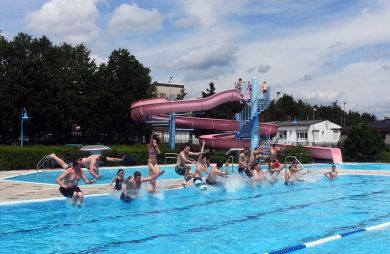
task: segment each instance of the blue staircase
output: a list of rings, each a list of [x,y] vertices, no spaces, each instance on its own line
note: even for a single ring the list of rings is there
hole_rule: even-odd
[[[250,101],[246,100],[244,100],[247,105],[246,106],[239,114],[240,126],[240,130],[237,134],[237,139],[244,140],[250,139],[251,123],[252,119],[251,118],[251,108]],[[258,109],[257,113],[260,114],[265,111],[268,107],[271,101],[270,98],[270,90],[268,87],[268,91],[265,93],[260,92],[259,94],[260,98],[258,100]],[[262,146],[267,146],[267,148],[269,148],[270,142],[270,138],[269,133],[266,138],[261,138],[263,139],[259,142],[262,143]],[[258,90],[261,91],[261,89]]]

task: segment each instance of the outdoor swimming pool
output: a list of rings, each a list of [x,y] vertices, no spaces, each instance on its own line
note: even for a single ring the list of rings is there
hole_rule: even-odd
[[[340,177],[334,181],[329,181],[320,176],[316,182],[305,182],[291,186],[286,186],[280,181],[272,186],[266,184],[258,187],[250,187],[239,183],[239,180],[233,177],[226,190],[214,189],[206,193],[201,193],[195,188],[165,191],[158,197],[144,193],[132,203],[121,203],[116,196],[87,197],[83,208],[74,208],[66,201],[53,201],[0,206],[0,253],[15,253],[165,253],[263,253],[281,249],[293,245],[390,221],[390,212],[388,208],[390,197],[390,177],[349,175]],[[361,233],[309,249],[303,249],[295,253],[389,253],[390,228],[384,230]]]
[[[55,180],[63,171],[56,170],[52,171],[48,171],[40,172],[36,172],[29,174],[15,176],[4,179],[8,180],[30,182],[42,183],[51,184],[56,184]],[[370,163],[345,163],[336,165],[338,169],[353,170],[390,170],[390,164]],[[115,176],[117,172],[118,168],[102,168],[99,173],[103,176],[98,180],[97,184],[106,184],[110,183]],[[168,165],[160,165],[160,169],[166,171],[163,175],[158,178],[161,179],[182,179],[182,176],[178,175],[174,170],[174,166]],[[144,177],[148,175],[148,168],[145,166],[141,167],[122,167],[125,172],[125,177],[132,175],[137,170],[141,172]],[[333,164],[308,164],[304,165],[306,169],[310,170],[323,169],[330,169]],[[92,178],[87,170],[83,170],[87,176],[87,177]],[[237,172],[237,166],[234,166],[232,171]],[[79,184],[84,185],[83,181],[80,181]],[[231,168],[229,165],[229,172],[231,172]],[[192,170],[195,168],[193,166]]]

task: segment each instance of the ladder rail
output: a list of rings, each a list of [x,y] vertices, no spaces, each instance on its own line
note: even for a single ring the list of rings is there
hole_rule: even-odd
[[[37,164],[36,166],[36,170],[37,172],[41,169],[43,173],[46,170],[44,169],[49,169],[50,163],[50,158],[46,155],[44,156],[43,156]]]
[[[230,162],[231,168],[231,172],[234,173],[234,158],[231,154],[231,156],[229,156],[226,162],[227,162],[228,164],[231,159],[231,164]]]

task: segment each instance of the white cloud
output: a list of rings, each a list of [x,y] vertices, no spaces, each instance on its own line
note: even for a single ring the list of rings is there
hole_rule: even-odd
[[[28,13],[26,17],[27,25],[34,30],[48,36],[64,38],[67,41],[76,43],[87,42],[91,40],[97,36],[99,30],[96,24],[99,14],[99,12],[96,7],[96,0],[52,0],[45,3],[39,10]]]
[[[108,24],[108,28],[116,32],[121,31],[132,31],[136,32],[147,33],[157,31],[161,29],[161,24],[163,20],[162,16],[157,9],[151,9],[149,10],[140,8],[134,3],[130,5],[128,4],[121,4],[114,12],[111,19]]]

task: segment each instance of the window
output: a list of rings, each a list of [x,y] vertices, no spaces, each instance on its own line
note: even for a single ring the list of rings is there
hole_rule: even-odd
[[[281,139],[286,139],[287,137],[287,131],[278,131],[278,138]]]
[[[300,139],[307,139],[307,132],[297,132],[297,138]]]

